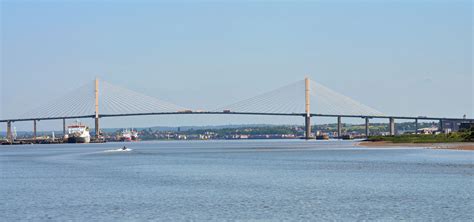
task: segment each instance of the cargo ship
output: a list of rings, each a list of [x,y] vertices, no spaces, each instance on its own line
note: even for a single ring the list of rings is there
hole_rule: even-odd
[[[89,127],[83,124],[78,121],[76,121],[73,125],[69,125],[68,127],[67,142],[70,143],[88,143],[90,142],[90,138]]]
[[[132,134],[128,129],[124,129],[121,134],[120,139],[122,141],[128,142],[132,141]]]
[[[132,129],[131,134],[131,140],[134,141],[138,141],[139,140],[138,136],[138,132],[137,131]]]
[[[138,141],[139,140],[138,136],[138,132],[134,130],[125,129],[119,134],[118,139],[118,140],[126,142],[134,141]]]

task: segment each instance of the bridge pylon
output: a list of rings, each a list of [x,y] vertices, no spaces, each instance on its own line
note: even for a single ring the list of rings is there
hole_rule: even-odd
[[[305,119],[305,139],[307,140],[311,139],[311,124],[310,105],[310,79],[307,77],[305,77]]]
[[[99,139],[99,80],[97,77],[95,80],[95,135],[96,139]]]

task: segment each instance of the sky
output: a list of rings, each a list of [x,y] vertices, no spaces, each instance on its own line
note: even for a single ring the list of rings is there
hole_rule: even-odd
[[[360,102],[387,114],[411,116],[462,117],[465,113],[469,118],[474,118],[472,61],[473,7],[472,1],[216,1],[19,1],[1,0],[1,38],[0,119],[15,116],[83,85],[97,77],[109,82],[186,107],[210,109],[242,100],[302,79],[306,76]],[[116,127],[170,125],[213,125],[235,123],[288,123],[303,124],[303,118],[273,117],[134,117],[103,120],[103,127]],[[39,129],[50,130],[60,126],[60,121],[42,121]],[[17,123],[18,129],[29,129],[33,123]],[[0,124],[0,131],[4,131],[7,124]],[[320,119],[314,122],[336,121]]]

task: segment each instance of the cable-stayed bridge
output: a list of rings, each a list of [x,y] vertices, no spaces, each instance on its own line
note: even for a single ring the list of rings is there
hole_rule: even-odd
[[[325,86],[307,78],[298,81],[260,95],[207,111],[195,110],[168,102],[125,88],[98,79],[74,90],[53,101],[42,105],[30,111],[12,118],[0,120],[7,123],[7,138],[12,139],[11,123],[21,121],[33,121],[34,131],[36,135],[36,122],[40,120],[50,120],[63,119],[63,134],[66,128],[65,119],[95,118],[95,132],[98,137],[100,127],[99,122],[101,118],[127,116],[154,115],[252,115],[287,116],[300,116],[305,118],[306,139],[311,138],[311,117],[337,117],[338,136],[341,136],[342,128],[341,117],[365,118],[365,133],[369,136],[369,119],[382,118],[389,120],[389,132],[393,135],[395,131],[394,119],[410,119],[415,120],[416,126],[419,119],[426,120],[439,120],[442,126],[442,121],[451,120],[474,122],[473,119],[417,116],[415,117],[386,115],[379,111],[332,90]]]

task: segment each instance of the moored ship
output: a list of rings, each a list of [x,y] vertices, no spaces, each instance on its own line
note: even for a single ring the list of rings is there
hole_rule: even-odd
[[[131,140],[134,141],[138,141],[139,140],[138,136],[138,132],[137,131],[132,129],[131,134]]]
[[[132,133],[127,129],[126,129],[122,131],[120,138],[121,141],[123,141],[127,142],[132,141]]]
[[[90,138],[89,127],[83,124],[78,121],[76,121],[73,125],[69,125],[68,128],[67,142],[70,143],[88,143],[90,142]]]

